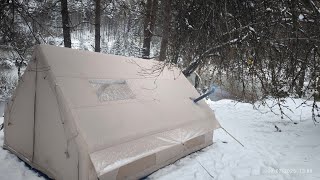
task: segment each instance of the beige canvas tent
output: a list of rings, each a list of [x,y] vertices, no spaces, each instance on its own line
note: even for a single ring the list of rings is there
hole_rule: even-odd
[[[7,106],[5,114],[5,132],[4,147],[35,168],[55,179],[62,180],[84,180],[135,179],[143,177],[165,166],[190,153],[212,144],[213,132],[219,125],[212,111],[203,100],[196,104],[189,98],[195,98],[199,96],[197,92],[177,68],[164,67],[160,74],[155,74],[150,71],[160,64],[156,61],[102,54],[45,45],[36,46],[33,58],[30,62],[11,100]]]

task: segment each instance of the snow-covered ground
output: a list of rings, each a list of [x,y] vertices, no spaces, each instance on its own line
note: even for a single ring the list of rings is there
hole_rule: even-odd
[[[164,180],[179,179],[183,180],[194,179],[204,180],[206,179],[229,180],[257,180],[262,179],[283,180],[287,179],[298,180],[309,180],[320,179],[320,124],[315,126],[311,118],[311,108],[305,105],[295,108],[304,101],[299,99],[293,100],[288,98],[286,105],[292,108],[293,112],[287,111],[287,115],[295,122],[293,122],[287,118],[283,119],[271,112],[265,107],[260,107],[258,111],[253,109],[253,105],[242,103],[236,103],[230,100],[222,100],[215,102],[207,101],[211,108],[214,110],[217,117],[223,127],[244,145],[243,147],[233,139],[222,129],[216,130],[214,135],[215,143],[209,147],[188,156],[167,167],[163,168],[146,178],[149,179],[160,179]],[[0,149],[0,180],[23,180],[43,179],[27,167],[13,155],[7,151]],[[0,143],[2,146],[3,140],[3,132],[0,132]],[[275,125],[282,130],[280,132],[276,131]],[[0,117],[0,121],[4,120]]]

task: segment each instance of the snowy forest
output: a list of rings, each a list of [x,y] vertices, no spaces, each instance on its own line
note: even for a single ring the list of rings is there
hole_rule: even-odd
[[[320,1],[314,0],[185,0],[94,0],[0,0],[0,99],[5,100],[9,98],[26,66],[31,58],[34,45],[39,44],[46,44],[111,54],[157,60],[173,66],[178,66],[186,77],[194,76],[194,85],[202,94],[214,84],[226,90],[230,94],[228,98],[250,103],[259,102],[263,103],[271,97],[282,114],[287,107],[284,101],[288,98],[301,98],[307,101],[312,100],[312,116],[314,123],[319,122],[320,110],[316,102],[320,100]]]

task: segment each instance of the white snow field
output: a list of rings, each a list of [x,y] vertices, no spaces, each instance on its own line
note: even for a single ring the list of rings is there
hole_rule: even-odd
[[[258,180],[262,179],[279,180],[311,180],[320,179],[320,124],[316,125],[312,122],[311,107],[305,105],[295,108],[304,101],[300,99],[289,99],[288,97],[286,104],[294,112],[284,109],[288,116],[282,119],[280,115],[275,114],[266,107],[260,107],[259,111],[254,109],[252,105],[228,100],[222,100],[215,102],[208,100],[207,102],[214,111],[222,126],[231,134],[245,146],[243,147],[230,136],[222,129],[216,130],[214,134],[214,144],[202,150],[192,154],[180,160],[173,164],[159,170],[145,179],[178,180],[191,180],[195,179],[202,180],[210,179],[221,180]],[[30,169],[14,155],[5,150],[0,149],[0,180],[26,180],[45,179]],[[0,144],[3,145],[3,133],[1,130],[0,135]],[[280,132],[276,130],[275,125],[282,131]],[[271,100],[267,102],[271,106],[273,102]],[[275,106],[274,112],[279,113]],[[0,118],[1,123],[4,118]]]

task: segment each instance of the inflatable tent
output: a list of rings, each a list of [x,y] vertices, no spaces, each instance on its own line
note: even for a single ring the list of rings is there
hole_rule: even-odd
[[[39,170],[55,180],[85,180],[136,179],[144,177],[161,168],[193,152],[212,144],[213,130],[220,127],[213,112],[203,100],[195,104],[191,99],[200,96],[194,88],[177,68],[165,66],[156,61],[102,54],[46,45],[40,45],[35,48],[34,56],[29,63],[5,111],[4,128],[4,148],[9,150],[31,166]]]

